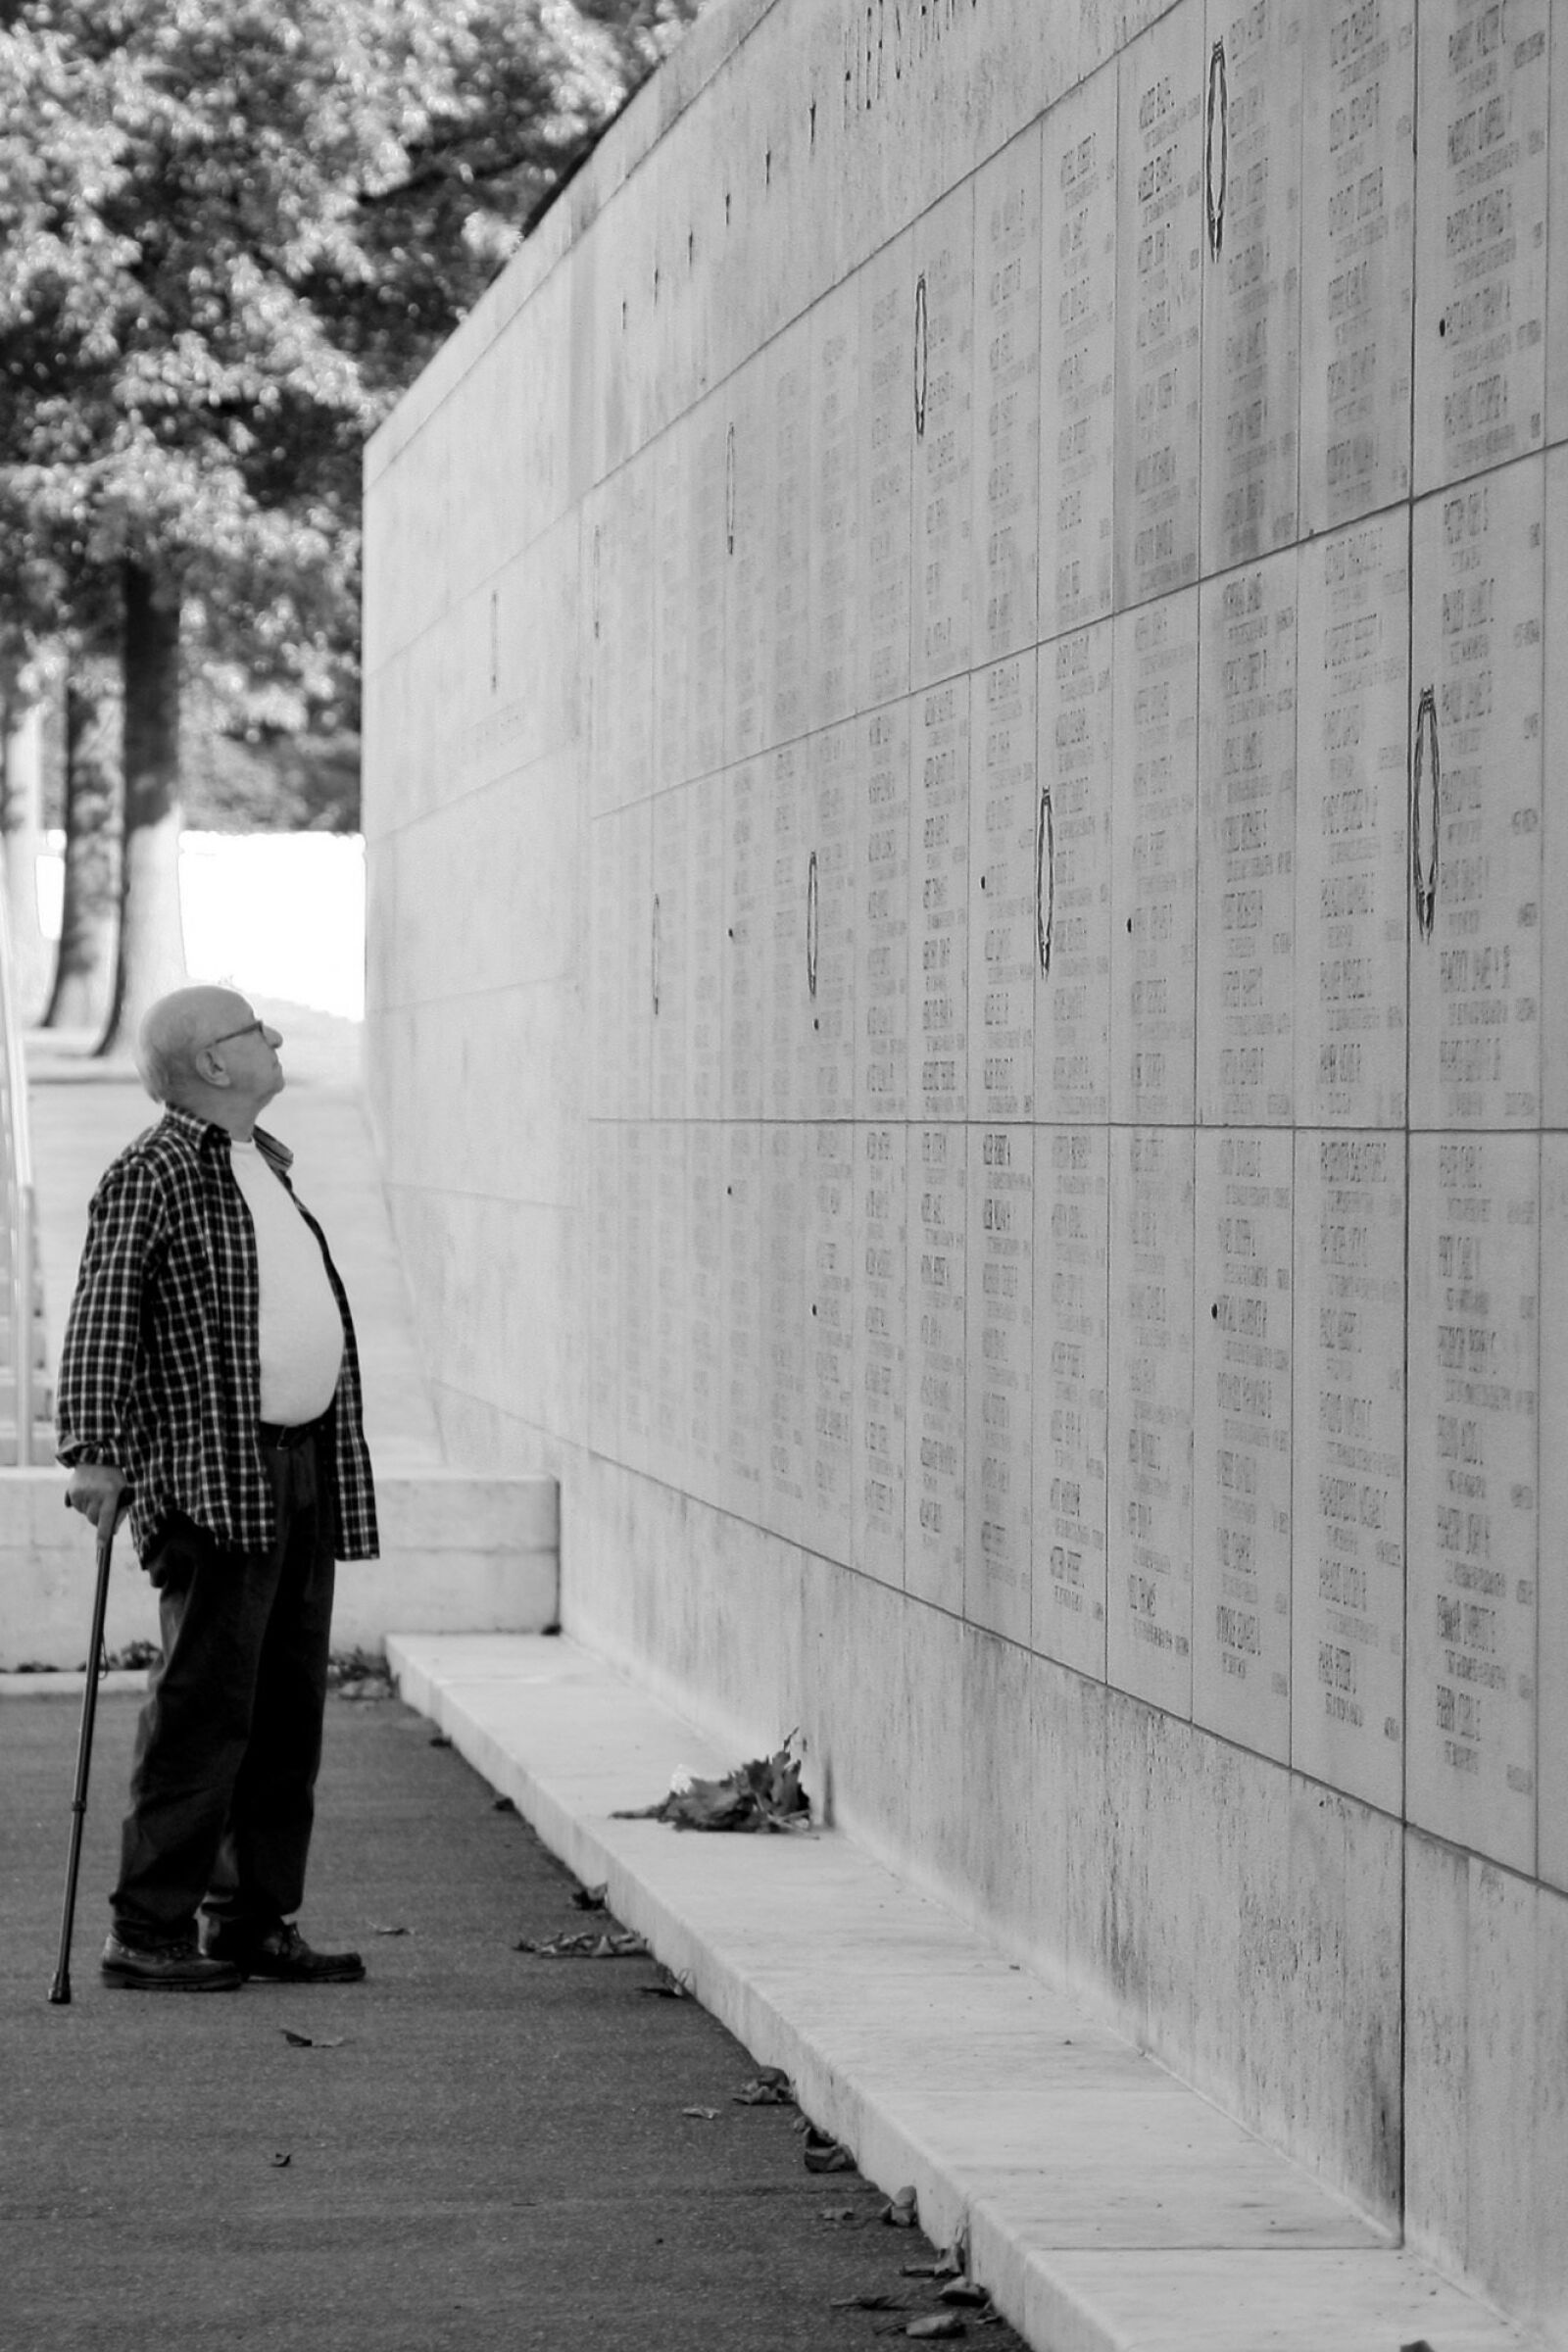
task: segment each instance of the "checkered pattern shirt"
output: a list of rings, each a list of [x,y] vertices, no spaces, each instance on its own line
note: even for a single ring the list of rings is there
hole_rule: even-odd
[[[78,1279],[65,1333],[56,1405],[61,1462],[113,1464],[128,1476],[132,1535],[142,1557],[176,1512],[238,1552],[268,1552],[275,1537],[271,1489],[260,1450],[260,1298],[258,1264],[250,1214],[231,1171],[228,1133],[173,1107],[112,1162],[93,1197]],[[296,1201],[318,1243],[344,1326],[344,1352],[334,1405],[337,1515],[334,1548],[340,1560],[375,1557],[377,1539],[372,1474],[364,1435],[359,1364],[349,1304],[320,1228]],[[258,1128],[256,1144],[292,1196],[289,1150]]]

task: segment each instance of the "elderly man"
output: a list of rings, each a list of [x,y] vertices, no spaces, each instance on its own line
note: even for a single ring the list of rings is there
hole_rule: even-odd
[[[292,1922],[303,1893],[324,1712],[335,1559],[375,1556],[374,1501],[350,1308],[320,1229],[292,1194],[289,1152],[255,1122],[284,1083],[277,1034],[229,989],[193,986],[163,998],[142,1022],[137,1066],[164,1117],[112,1162],[97,1190],[64,1344],[58,1396],[59,1456],[71,1471],[66,1500],[95,1524],[126,1507],[140,1558],[160,1595],[164,1657],[140,1722],[103,1977],[110,1985],[171,1990],[227,1989],[251,1976],[290,1983],[349,1982],[365,1975],[358,1953],[313,1951]]]

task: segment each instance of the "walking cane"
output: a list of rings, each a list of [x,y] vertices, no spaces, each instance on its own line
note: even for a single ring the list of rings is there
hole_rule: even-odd
[[[78,1742],[71,1838],[57,1968],[48,1995],[51,2005],[71,2004],[70,1957],[103,1640],[113,1542],[120,1511],[119,1496],[111,1496],[101,1507],[97,1533],[96,1562],[97,1576]]]

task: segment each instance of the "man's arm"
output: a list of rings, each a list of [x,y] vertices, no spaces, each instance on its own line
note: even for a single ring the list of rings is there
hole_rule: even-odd
[[[78,1276],[63,1343],[57,1400],[58,1457],[72,1470],[65,1500],[101,1528],[103,1509],[117,1510],[127,1481],[122,1434],[125,1411],[138,1366],[144,1290],[164,1244],[164,1218],[158,1190],[146,1166],[121,1161],[110,1168],[93,1198]]]

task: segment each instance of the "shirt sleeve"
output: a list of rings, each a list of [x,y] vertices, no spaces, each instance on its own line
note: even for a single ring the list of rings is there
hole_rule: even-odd
[[[56,1408],[58,1458],[68,1466],[96,1462],[124,1467],[122,1428],[138,1368],[145,1286],[164,1249],[164,1214],[156,1180],[148,1167],[133,1160],[111,1166],[93,1197],[78,1276],[63,1341]]]

